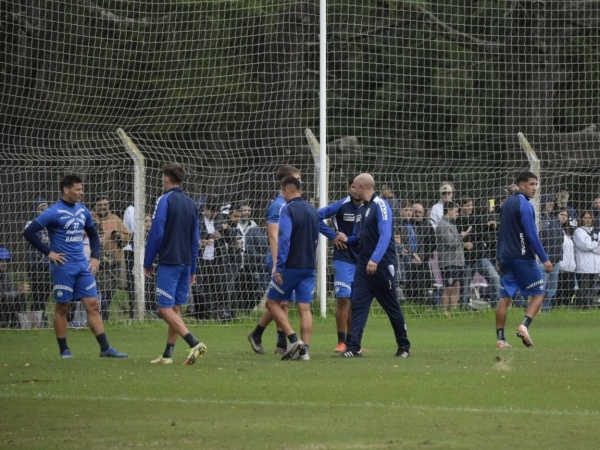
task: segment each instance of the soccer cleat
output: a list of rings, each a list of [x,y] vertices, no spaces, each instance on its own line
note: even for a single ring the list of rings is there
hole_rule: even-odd
[[[207,349],[206,345],[202,343],[198,343],[197,345],[191,348],[188,356],[184,362],[183,365],[191,365],[195,364],[196,360],[207,351]]]
[[[281,360],[288,360],[292,358],[300,349],[304,344],[302,340],[297,340],[297,341],[288,345],[287,349],[283,354],[281,358]]]
[[[152,364],[165,365],[173,364],[173,362],[172,358],[166,358],[162,356],[160,356],[160,357],[151,361]]]
[[[529,348],[533,347],[533,343],[529,335],[528,330],[524,325],[520,325],[517,330],[516,334],[522,341],[525,346]]]
[[[410,351],[405,349],[404,347],[399,347],[397,351],[394,356],[397,357],[404,358],[408,358],[410,355]]]
[[[359,349],[359,351],[356,351],[348,350],[340,354],[340,357],[348,358],[361,357],[362,357],[362,353]]]
[[[301,354],[299,353],[290,359],[300,361],[306,361],[310,360],[310,356],[309,353]]]
[[[261,342],[257,340],[253,334],[254,333],[250,333],[247,337],[253,351],[258,354],[264,354],[265,352]]]
[[[504,349],[512,349],[513,347],[507,341],[503,340],[497,340],[497,348]]]
[[[286,351],[286,348],[280,347],[276,347],[274,351],[274,355],[275,354],[283,355]]]
[[[60,355],[60,358],[65,359],[70,359],[74,358],[74,356],[69,349],[65,349]]]
[[[347,349],[347,347],[345,343],[341,342],[340,341],[334,350],[335,353],[342,353],[346,351]]]
[[[119,351],[112,347],[109,347],[106,351],[101,351],[99,356],[101,357],[118,358],[127,358],[128,354]]]

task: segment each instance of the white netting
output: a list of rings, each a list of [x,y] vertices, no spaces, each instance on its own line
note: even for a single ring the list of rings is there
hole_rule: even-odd
[[[310,198],[316,198],[316,180],[326,164],[316,164],[303,134],[306,127],[319,134],[319,5],[317,1],[171,1],[153,2],[8,0],[2,3],[0,37],[2,93],[1,103],[2,243],[12,254],[11,270],[15,289],[22,280],[35,290],[3,307],[3,322],[14,321],[16,312],[36,311],[47,293],[30,273],[28,247],[19,233],[33,214],[33,203],[40,194],[57,201],[57,182],[64,173],[75,172],[84,179],[88,207],[98,193],[108,196],[111,210],[121,218],[135,193],[134,163],[115,130],[123,127],[146,158],[144,213],[149,213],[160,190],[160,168],[167,162],[184,162],[191,176],[184,188],[198,201],[208,194],[221,205],[250,203],[255,221],[264,229],[264,208],[277,190],[273,172],[284,163],[300,167]],[[577,210],[589,209],[600,190],[596,160],[600,140],[597,130],[600,92],[598,2],[490,2],[436,1],[432,2],[372,1],[331,1],[327,4],[329,201],[344,196],[348,175],[371,171],[379,185],[392,182],[397,199],[422,203],[427,211],[440,198],[439,186],[451,176],[460,197],[470,197],[485,223],[494,219],[489,200],[497,208],[518,171],[532,167],[516,136],[520,131],[529,139],[539,159],[541,194],[569,194],[568,204]],[[210,302],[209,316],[218,318],[231,308],[243,320],[259,299],[266,274],[257,267],[250,274],[234,275],[236,265],[223,259],[216,274],[201,280],[188,315],[196,314],[198,302]],[[407,308],[424,315],[437,310],[429,305],[439,302],[441,281],[432,276],[428,263],[411,287],[411,264],[404,288]],[[152,308],[152,295],[131,307],[125,275],[121,272],[109,311],[109,320],[147,317]],[[582,296],[567,273],[555,304],[590,305],[596,301],[593,289]],[[484,309],[490,301],[489,282],[478,277],[461,301]],[[494,245],[493,229],[480,238],[491,256]],[[402,224],[398,224],[399,242],[409,246]],[[24,324],[37,325],[36,314],[22,318]]]

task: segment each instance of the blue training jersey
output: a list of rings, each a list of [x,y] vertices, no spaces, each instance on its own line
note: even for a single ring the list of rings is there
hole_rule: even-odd
[[[196,274],[199,245],[199,220],[198,209],[194,201],[177,187],[169,190],[158,199],[155,210],[150,231],[148,235],[144,260],[144,268],[150,268],[158,255],[160,265],[190,265],[190,274]]]
[[[319,218],[323,220],[331,218],[336,230],[343,233],[349,238],[353,233],[355,223],[356,219],[360,220],[360,216],[357,216],[357,212],[360,206],[355,204],[350,196],[348,196],[318,210]],[[340,249],[334,246],[333,253],[333,260],[343,261],[352,264],[356,264],[358,260],[358,252],[356,248],[347,247],[346,249]]]
[[[320,222],[316,209],[301,197],[298,197],[285,204],[281,211],[279,221],[279,229],[277,263],[277,267],[276,271],[280,273],[286,268],[301,269],[314,269],[316,266],[316,250],[318,241]]]
[[[393,216],[390,207],[386,200],[374,194],[370,201],[366,202],[356,211],[360,217],[355,224],[352,236],[348,240],[348,245],[352,247],[358,247],[358,264],[366,266],[370,259],[377,264],[390,265],[397,267],[396,245],[394,240],[393,225]]]
[[[535,212],[533,207],[527,198],[520,193],[516,193],[505,201],[500,210],[500,222],[498,235],[497,254],[497,259],[518,259],[535,260],[535,255],[537,255],[543,263],[549,260],[540,240],[535,221]]]
[[[84,233],[85,229],[94,229],[94,223],[90,212],[86,207],[79,203],[71,204],[61,200],[49,207],[36,218],[33,220],[42,227],[47,229],[50,242],[50,250],[57,253],[66,253],[67,263],[87,263],[87,259],[84,252]]]
[[[267,224],[278,224],[279,222],[281,210],[286,203],[284,197],[279,193],[269,204],[266,211],[266,220]],[[269,251],[267,254],[266,262],[269,267],[273,264],[271,252]]]

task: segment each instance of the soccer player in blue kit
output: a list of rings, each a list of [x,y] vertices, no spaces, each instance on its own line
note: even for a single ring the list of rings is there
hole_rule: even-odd
[[[206,352],[206,346],[192,335],[181,318],[181,306],[186,304],[190,286],[195,284],[199,244],[199,220],[198,209],[193,200],[182,191],[181,184],[185,177],[184,167],[179,164],[167,164],[162,171],[162,182],[164,194],[158,199],[147,241],[143,267],[146,277],[150,278],[154,277],[153,263],[158,255],[158,266],[156,274],[156,296],[159,316],[168,324],[167,345],[162,355],[150,363],[157,364],[173,364],[172,356],[177,338],[181,336],[191,349],[183,365],[193,365],[199,356]]]
[[[538,178],[534,173],[526,171],[519,174],[515,183],[519,190],[506,200],[502,206],[500,213],[500,221],[497,248],[497,256],[500,272],[500,298],[496,311],[497,348],[512,348],[507,342],[504,331],[507,315],[507,309],[519,288],[523,296],[531,296],[524,319],[518,328],[516,334],[526,347],[532,347],[533,343],[529,335],[528,328],[539,311],[543,301],[544,295],[543,277],[536,261],[536,254],[544,266],[545,271],[549,273],[553,272],[553,265],[545,251],[540,240],[535,220],[535,211],[529,200],[535,196],[538,188]]]
[[[67,325],[67,315],[72,301],[80,299],[86,310],[88,323],[100,346],[100,357],[125,358],[127,354],[118,351],[109,345],[100,313],[95,276],[99,269],[100,241],[90,211],[80,203],[84,193],[82,179],[75,175],[66,175],[59,182],[61,200],[49,207],[28,225],[23,233],[24,237],[37,249],[49,258],[53,289],[56,303],[53,324],[61,358],[74,358],[66,341]],[[90,240],[91,254],[89,263],[84,253],[84,232]],[[50,247],[42,242],[36,233],[45,228],[48,232]]]
[[[348,247],[335,241],[333,253],[334,281],[336,301],[336,311],[337,345],[334,351],[341,354],[346,351],[347,335],[351,327],[350,314],[350,301],[355,270],[358,259],[358,249]],[[355,220],[361,220],[357,215],[357,211],[363,202],[355,193],[353,187],[353,177],[349,182],[349,195],[342,199],[318,210],[319,218],[323,220],[331,218],[335,230],[347,237],[351,236],[355,225]]]

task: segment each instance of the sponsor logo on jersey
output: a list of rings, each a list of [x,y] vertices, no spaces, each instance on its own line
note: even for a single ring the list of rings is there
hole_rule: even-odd
[[[73,292],[73,288],[65,285],[55,285],[54,287],[53,285],[53,290],[58,291],[62,290],[70,292]]]

